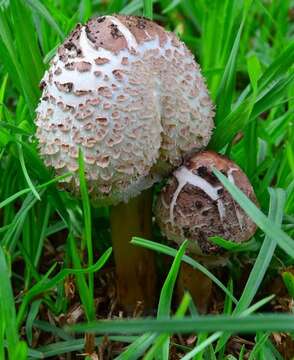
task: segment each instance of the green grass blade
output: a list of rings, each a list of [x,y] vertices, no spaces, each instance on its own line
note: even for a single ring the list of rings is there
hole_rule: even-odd
[[[30,211],[37,201],[37,198],[32,195],[33,194],[28,194],[28,195],[23,202],[23,203],[20,209],[14,218],[10,226],[4,236],[2,242],[3,246],[5,246],[11,250],[9,251],[13,251],[19,238],[20,237],[24,222],[27,216],[29,211]],[[41,192],[41,196],[42,194],[44,192]]]
[[[235,83],[236,64],[239,46],[242,32],[246,18],[246,14],[244,14],[240,26],[236,35],[230,55],[227,63],[219,86],[217,95],[216,99],[216,103],[218,104],[215,122],[217,124],[230,112],[233,96],[233,91]]]
[[[49,333],[56,337],[57,337],[63,340],[71,340],[74,338],[73,337],[62,329],[48,322],[40,320],[34,320],[33,325],[34,327],[43,331],[47,333]]]
[[[47,21],[50,26],[58,33],[61,39],[63,39],[65,35],[55,20],[51,15],[50,13],[44,4],[43,4],[38,0],[27,0],[28,5]]]
[[[245,310],[249,306],[257,292],[260,285],[265,275],[267,269],[274,254],[277,244],[277,239],[271,238],[273,237],[266,236],[258,255],[253,268],[250,274],[242,294],[238,303],[233,313],[235,315],[239,314]],[[285,202],[285,195],[284,191],[280,189],[274,190],[270,189],[271,196],[271,200],[270,205],[269,216],[270,222],[279,226],[280,226],[282,219]],[[227,334],[221,338],[218,343],[217,350],[220,350],[225,344],[229,337],[229,334]]]
[[[50,204],[46,204],[45,209],[43,221],[38,242],[36,251],[33,264],[34,264],[34,267],[37,268],[39,263],[40,259],[44,244],[44,242],[46,234],[46,230],[48,225],[51,209],[51,208]]]
[[[158,336],[156,333],[151,333],[147,333],[142,335],[135,340],[132,344],[128,346],[126,350],[122,352],[119,356],[114,359],[116,360],[132,360],[139,359],[146,351],[155,340]]]
[[[28,340],[29,345],[32,346],[33,336],[32,330],[33,326],[33,323],[39,311],[39,308],[42,302],[42,299],[38,299],[32,303],[30,311],[29,311],[25,327],[26,332],[26,336]]]
[[[171,305],[172,297],[174,288],[180,267],[182,258],[186,249],[187,245],[187,240],[181,244],[181,245],[174,259],[173,263],[165,281],[161,291],[158,307],[157,318],[166,317],[170,317]]]
[[[91,210],[88,192],[86,180],[85,175],[85,167],[84,162],[83,155],[81,150],[79,150],[79,172],[80,188],[82,200],[83,207],[84,225],[84,236],[87,249],[88,257],[88,266],[91,267],[93,263],[93,250],[92,237],[91,214]],[[94,281],[93,274],[89,274],[89,279],[88,277],[89,285],[89,296],[92,297],[94,296]]]
[[[216,332],[203,341],[198,345],[191,351],[182,358],[182,360],[187,360],[191,359],[202,352],[205,349],[211,344],[215,341],[221,336],[222,332]]]
[[[94,299],[92,293],[90,293],[89,288],[87,284],[86,278],[86,274],[82,273],[77,273],[76,276],[77,284],[80,298],[85,310],[85,313],[88,321],[95,318],[95,312]],[[71,232],[68,238],[70,247],[73,264],[75,269],[80,270],[82,269],[82,266],[78,249],[74,238]]]
[[[252,239],[244,243],[238,243],[228,240],[222,238],[217,236],[213,236],[215,237],[211,237],[208,239],[217,245],[231,252],[242,252],[255,251],[259,248],[259,244],[254,237],[253,239]]]
[[[108,248],[110,249],[106,250],[95,264],[88,268],[63,269],[56,275],[52,279],[48,279],[48,276],[42,278],[42,280],[36,284],[29,290],[27,292],[24,296],[22,303],[17,315],[17,321],[19,325],[22,322],[28,305],[32,299],[42,293],[47,292],[51,290],[60,282],[66,278],[66,276],[73,274],[77,276],[84,275],[89,273],[93,273],[100,270],[104,265],[110,256],[112,252],[112,248]]]
[[[80,339],[72,339],[64,341],[57,342],[37,348],[36,350],[42,357],[40,358],[47,358],[68,353],[82,350],[84,346],[84,338]],[[134,341],[134,337],[114,336],[110,336],[108,340],[115,342],[126,342],[126,343]],[[98,346],[102,343],[104,337],[95,337],[95,345]]]
[[[22,190],[21,190],[12,195],[11,196],[0,203],[0,209],[8,205],[15,200],[21,196],[26,194],[30,192],[31,190],[31,188],[27,188]],[[53,184],[57,182],[61,181],[72,175],[72,173],[66,173],[66,174],[59,176],[40,185],[36,186],[37,191],[38,190],[41,190],[48,187]]]
[[[14,297],[11,285],[10,278],[10,274],[6,259],[2,247],[0,247],[0,304],[1,320],[4,321],[5,327],[4,326],[5,336],[7,343],[8,353],[10,358],[14,359],[19,342],[18,333],[18,328],[16,322],[16,314],[14,302]]]
[[[258,341],[257,341],[252,350],[250,353],[249,360],[256,360],[254,359],[258,358],[259,353],[262,349],[262,348],[266,342],[270,334],[266,333],[262,335]]]
[[[142,8],[142,4],[143,4],[142,0],[134,0],[129,3],[122,9],[121,8],[120,13],[127,15],[131,15],[135,13]]]
[[[283,281],[287,289],[290,296],[294,299],[294,276],[291,272],[287,271],[286,271],[282,273]]]
[[[29,187],[34,195],[39,201],[41,200],[39,194],[36,189],[31,180],[27,171],[25,163],[22,149],[20,144],[18,142],[18,148],[19,158],[23,174]]]
[[[213,334],[205,340],[203,342],[199,343],[197,341],[197,344],[195,348],[185,355],[183,359],[188,360],[188,359],[197,358],[197,355],[200,355],[203,350],[223,335],[223,332],[220,331]],[[259,309],[259,308],[263,306],[268,302],[273,299],[273,296],[271,296],[257,302],[257,303],[253,305],[242,313],[243,316],[247,316],[252,313]],[[220,356],[220,360],[224,359],[220,352],[221,358]]]
[[[165,360],[163,359],[169,360],[170,358],[169,349],[170,343],[169,334],[161,334],[157,339],[154,344],[144,357],[144,360],[152,360],[154,357],[160,360]],[[183,298],[178,308],[174,317],[175,318],[183,318],[186,313],[189,307],[189,305],[192,299],[189,293],[185,293]]]
[[[197,331],[205,332],[224,331],[235,333],[254,333],[258,331],[278,331],[289,332],[294,331],[294,315],[290,314],[257,314],[259,315],[239,316],[234,317],[225,315],[214,315],[200,316],[197,319],[188,317],[180,319],[139,319],[117,320],[104,320],[82,324],[73,325],[70,330],[76,332],[86,332],[118,334],[138,334],[147,332],[168,333],[189,333]]]
[[[121,10],[122,2],[123,4],[122,0],[110,0],[107,8],[107,13],[110,14],[117,13]]]
[[[222,183],[241,207],[252,219],[265,233],[267,235],[275,241],[278,241],[278,245],[290,256],[294,259],[294,243],[292,239],[276,225],[273,224],[247,197],[244,193],[233,184],[222,174],[218,171],[214,169],[214,172],[217,177]]]
[[[157,314],[157,318],[168,317],[170,316],[172,297],[178,274],[180,269],[181,263],[182,258],[185,252],[187,245],[187,240],[181,244],[181,245],[174,259],[173,263],[169,272],[162,288],[159,301]],[[168,337],[165,342],[159,342],[162,346],[160,353],[156,354],[156,358],[164,360],[169,358],[169,348],[170,344]]]
[[[144,1],[143,8],[143,16],[152,20],[153,16],[153,0],[142,0]]]
[[[155,251],[171,256],[176,256],[177,252],[176,250],[168,246],[161,244],[156,243],[149,240],[144,239],[137,237],[133,237],[131,241],[134,245],[142,246]],[[231,297],[234,303],[237,303],[237,301],[234,297],[228,290],[212,273],[199,263],[190,257],[186,255],[183,256],[183,261],[190,265],[194,268],[200,271],[208,277],[220,288],[229,296]]]
[[[181,0],[172,0],[170,4],[162,11],[163,14],[167,13],[172,10],[177,6],[180,4]]]

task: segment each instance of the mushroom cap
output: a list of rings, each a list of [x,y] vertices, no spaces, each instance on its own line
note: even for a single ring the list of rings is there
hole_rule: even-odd
[[[211,151],[204,151],[191,156],[185,160],[183,165],[175,171],[159,194],[155,208],[156,219],[162,232],[168,239],[180,244],[188,238],[190,252],[196,255],[216,255],[224,252],[221,248],[210,241],[208,237],[217,236],[239,243],[249,240],[256,231],[256,225],[235,201],[212,172],[212,168],[219,170],[247,196],[252,201],[257,204],[257,200],[252,187],[247,177],[235,163],[225,157]]]
[[[195,150],[199,150],[206,146],[210,138],[213,125],[213,107],[198,65],[190,51],[174,34],[166,31],[160,26],[148,19],[132,16],[115,15],[94,18],[84,25],[79,24],[59,48],[41,82],[42,96],[36,111],[37,136],[41,153],[47,166],[53,166],[58,176],[70,171],[74,174],[62,182],[62,186],[74,192],[79,192],[78,161],[78,151],[81,147],[85,162],[85,172],[92,202],[98,204],[115,204],[121,201],[126,201],[150,186],[181,163],[183,154]]]

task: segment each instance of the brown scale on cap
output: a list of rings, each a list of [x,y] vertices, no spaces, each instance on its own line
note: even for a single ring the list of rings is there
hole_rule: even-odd
[[[191,252],[200,255],[211,255],[220,254],[222,250],[207,238],[214,236],[220,236],[226,239],[239,243],[249,240],[256,231],[256,226],[253,222],[235,201],[212,172],[212,168],[219,170],[256,204],[257,202],[253,189],[247,177],[237,165],[225,157],[210,151],[205,151],[189,157],[180,168],[176,170],[158,197],[155,211],[157,221],[163,233],[171,240],[181,243],[188,238]]]
[[[82,50],[79,43],[82,25],[81,24],[77,24],[76,28],[74,30],[70,35],[65,41],[62,46],[59,47],[58,50],[59,59],[63,62],[67,61],[69,57],[73,58],[77,56],[82,56]]]
[[[121,201],[127,201],[149,187],[180,164],[185,153],[203,149],[209,141],[213,127],[213,108],[199,67],[187,47],[172,33],[166,31],[156,23],[141,17],[117,15],[94,18],[84,25],[79,24],[60,47],[41,83],[42,97],[37,109],[37,134],[41,152],[47,164],[55,168],[57,174],[61,175],[68,171],[74,171],[72,179],[64,180],[64,187],[68,187],[75,192],[79,192],[79,177],[77,171],[77,159],[70,157],[64,149],[73,148],[81,148],[86,161],[85,168],[92,201],[98,204],[115,204]],[[104,183],[107,176],[108,186]],[[59,137],[60,143],[54,140]]]

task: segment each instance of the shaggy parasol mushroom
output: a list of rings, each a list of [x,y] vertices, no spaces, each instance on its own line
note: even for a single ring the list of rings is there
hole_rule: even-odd
[[[191,254],[208,263],[216,264],[224,262],[224,252],[221,248],[210,241],[208,237],[219,236],[237,243],[245,242],[251,238],[256,230],[256,225],[234,200],[211,170],[214,168],[222,172],[234,184],[248,196],[253,202],[257,203],[254,191],[247,177],[235,163],[225,157],[211,151],[204,151],[186,158],[183,165],[176,170],[158,197],[155,212],[157,221],[162,232],[168,239],[181,244],[186,238],[189,242],[188,248]],[[184,287],[188,287],[196,301],[203,307],[204,303],[199,298],[199,284],[193,277],[193,271],[185,264],[185,270],[181,272],[180,281]],[[208,281],[206,286],[210,286]]]
[[[213,126],[213,116],[212,105],[198,65],[185,45],[174,35],[153,22],[141,17],[117,15],[94,18],[84,25],[78,25],[60,47],[41,83],[42,97],[37,110],[37,134],[41,153],[47,165],[54,167],[58,175],[72,170],[72,178],[63,182],[63,187],[79,193],[78,151],[81,147],[84,156],[89,192],[93,205],[112,205],[111,218],[113,246],[117,271],[120,302],[128,309],[141,300],[150,308],[154,302],[154,283],[155,273],[152,255],[145,250],[136,248],[128,244],[132,235],[150,236],[151,200],[149,195],[142,191],[151,187],[159,179],[181,163],[183,154],[205,147],[209,140]]]

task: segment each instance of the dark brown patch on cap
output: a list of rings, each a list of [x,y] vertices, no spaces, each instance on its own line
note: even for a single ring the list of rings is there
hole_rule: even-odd
[[[113,38],[114,39],[118,39],[119,37],[123,37],[123,35],[119,30],[117,25],[115,24],[111,24],[110,26],[111,32],[110,30],[111,35]]]
[[[75,68],[75,63],[74,62],[71,62],[67,63],[64,65],[67,70],[74,70]]]
[[[99,17],[95,20],[99,23],[101,23],[105,21],[106,17],[104,16],[103,17]]]
[[[40,90],[43,91],[47,85],[46,81],[44,80],[42,80],[39,85]]]
[[[89,21],[86,25],[86,35],[96,49],[98,49],[101,47],[112,52],[118,52],[123,49],[127,48],[127,43],[124,37],[118,29],[116,25],[112,23],[111,18],[107,16],[100,18],[94,18]]]
[[[60,91],[68,93],[72,91],[73,87],[73,83],[72,82],[62,83],[55,81],[54,83],[58,89]]]
[[[158,35],[161,46],[165,42],[167,37],[166,32],[162,27],[154,22],[142,17],[132,16],[118,15],[114,15],[122,24],[126,26],[133,35],[138,43],[142,43],[142,42],[151,40],[157,37]]]
[[[81,48],[79,44],[79,41],[81,33],[82,26],[81,24],[77,24],[76,28],[74,29],[66,39],[63,44],[59,47],[58,51],[59,57],[61,61],[65,62],[68,60],[68,56],[73,58],[77,56],[83,56]]]

